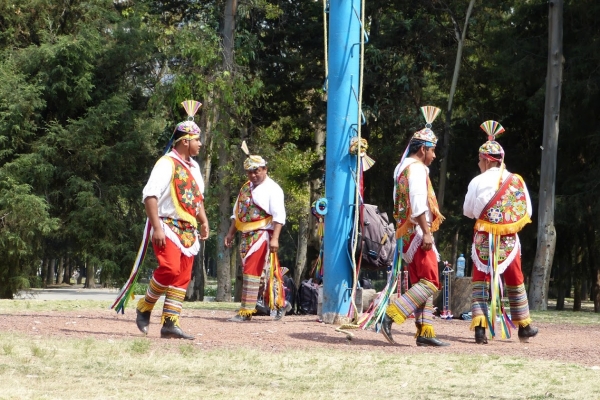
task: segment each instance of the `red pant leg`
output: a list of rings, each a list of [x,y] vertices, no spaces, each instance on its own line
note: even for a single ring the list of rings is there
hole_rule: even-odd
[[[438,270],[438,262],[436,254],[433,250],[425,251],[420,247],[419,247],[414,256],[412,261],[409,265],[409,277],[412,285],[416,284],[419,280],[424,279],[435,285],[438,289],[440,288]]]
[[[159,248],[153,244],[154,252],[159,264],[158,268],[154,271],[153,275],[156,281],[162,285],[186,289],[191,279],[191,274],[194,256],[185,256],[176,244],[171,241],[170,239],[166,238],[165,243],[165,247]]]
[[[515,258],[509,265],[503,274],[504,279],[506,286],[518,286],[524,283],[524,277],[522,273],[521,266],[521,255],[519,250],[519,254]]]
[[[490,282],[490,274],[488,274],[481,272],[474,264],[473,266],[472,277],[472,281],[475,282],[479,282],[483,281]]]

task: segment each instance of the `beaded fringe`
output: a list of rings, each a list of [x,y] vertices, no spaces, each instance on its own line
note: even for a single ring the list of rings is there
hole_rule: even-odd
[[[421,337],[432,338],[436,337],[435,334],[434,329],[432,325],[422,325],[415,336],[415,338],[421,336]]]
[[[401,323],[405,322],[406,318],[401,312],[397,306],[393,304],[390,304],[386,309],[386,313],[394,322],[398,324],[403,324]]]

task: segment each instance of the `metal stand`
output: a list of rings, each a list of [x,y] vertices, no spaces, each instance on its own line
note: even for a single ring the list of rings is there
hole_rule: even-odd
[[[446,261],[444,261],[444,268],[442,272],[443,278],[443,310],[440,316],[441,319],[452,319],[453,317],[450,309],[451,289],[451,275],[454,270],[450,268],[450,264]]]

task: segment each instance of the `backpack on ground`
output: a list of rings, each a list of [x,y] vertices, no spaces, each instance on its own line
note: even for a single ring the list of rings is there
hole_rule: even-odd
[[[363,277],[358,281],[360,282],[360,286],[364,289],[373,289],[373,287],[372,280],[365,277]]]
[[[302,281],[298,290],[297,297],[297,313],[307,315],[317,315],[318,295],[318,285],[314,283],[312,279]]]
[[[362,230],[359,234],[359,244],[361,245],[357,250],[357,258],[362,247],[362,253],[361,268],[369,270],[384,270],[393,263],[394,254],[396,247],[394,224],[389,222],[387,214],[378,210],[377,206],[368,204],[363,204],[363,223]]]
[[[285,290],[285,297],[287,301],[291,307],[290,311],[286,312],[286,315],[294,314],[294,311],[296,307],[296,299],[297,295],[296,290],[294,279],[284,274],[283,278],[283,282]]]

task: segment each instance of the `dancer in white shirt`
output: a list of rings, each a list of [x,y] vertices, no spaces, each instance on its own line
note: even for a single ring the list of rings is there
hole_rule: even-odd
[[[396,221],[396,238],[401,246],[402,257],[408,265],[409,279],[412,286],[408,291],[390,302],[382,322],[382,332],[387,341],[394,344],[391,330],[392,322],[403,323],[413,312],[417,331],[415,335],[417,346],[448,346],[449,344],[436,338],[433,326],[433,296],[439,289],[438,263],[439,255],[435,246],[432,233],[438,230],[444,218],[440,212],[435,194],[429,176],[429,166],[436,157],[435,150],[437,138],[431,128],[431,124],[441,110],[434,107],[422,107],[427,127],[414,133],[402,159],[394,171],[394,217]]]
[[[531,321],[521,265],[521,247],[517,233],[531,220],[532,208],[530,197],[523,179],[518,175],[512,174],[505,169],[504,160],[504,150],[494,138],[505,131],[499,123],[490,120],[483,123],[481,127],[488,135],[488,141],[479,148],[479,165],[481,173],[470,182],[463,206],[464,215],[470,218],[476,219],[472,248],[472,258],[474,265],[472,279],[473,286],[471,312],[472,316],[471,329],[475,331],[475,340],[477,344],[487,344],[486,328],[490,329],[490,334],[492,338],[498,335],[498,330],[507,338],[511,322],[518,326],[518,338],[524,342],[538,333],[538,329],[531,326]],[[501,301],[503,290],[501,273],[506,285],[505,287],[510,306],[510,322],[503,311]],[[497,314],[503,321],[499,326],[495,324]],[[488,303],[491,303],[491,319],[488,313]]]
[[[191,279],[191,273],[194,256],[199,252],[199,240],[208,239],[209,228],[204,206],[204,184],[198,163],[190,158],[199,154],[201,144],[199,139],[200,129],[193,121],[193,116],[201,103],[186,100],[183,104],[191,119],[178,124],[173,135],[173,150],[158,160],[143,191],[143,200],[148,218],[152,227],[150,232],[153,249],[159,265],[154,271],[145,296],[139,300],[136,310],[136,323],[140,331],[147,335],[150,322],[150,316],[156,302],[164,294],[165,298],[162,318],[161,338],[172,338],[193,339],[193,336],[185,334],[178,323],[187,287]]]
[[[244,168],[249,180],[241,188],[236,201],[229,231],[224,240],[225,247],[231,247],[237,230],[241,231],[240,253],[243,265],[243,283],[241,307],[238,313],[229,321],[240,322],[249,321],[256,310],[256,305],[259,292],[261,275],[269,259],[270,253],[277,253],[279,246],[279,236],[286,217],[283,189],[267,175],[267,163],[261,156],[251,155],[244,161]]]

